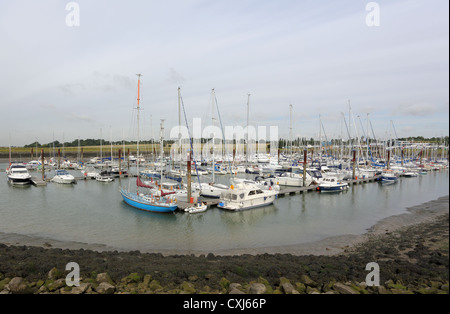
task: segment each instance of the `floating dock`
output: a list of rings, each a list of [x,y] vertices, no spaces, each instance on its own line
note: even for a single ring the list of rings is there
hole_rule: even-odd
[[[33,185],[38,186],[46,186],[47,184],[47,182],[41,178],[36,177],[32,176],[34,177],[31,177],[31,181]]]

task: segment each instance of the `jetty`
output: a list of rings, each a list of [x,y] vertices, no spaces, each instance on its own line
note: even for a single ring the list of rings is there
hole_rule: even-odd
[[[47,184],[47,182],[41,178],[39,178],[35,176],[31,177],[31,183],[35,186],[46,186]]]

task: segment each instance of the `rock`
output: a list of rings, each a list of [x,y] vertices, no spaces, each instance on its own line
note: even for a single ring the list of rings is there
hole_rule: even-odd
[[[51,292],[53,292],[62,288],[67,285],[66,284],[65,279],[63,279],[62,278],[54,281],[50,281],[47,285],[47,289]]]
[[[156,291],[162,290],[162,286],[161,286],[159,281],[155,280],[152,280],[149,285],[149,288],[153,291],[155,292]]]
[[[112,284],[105,282],[103,282],[99,284],[95,290],[96,291],[101,294],[113,294],[115,290],[115,286],[111,285]]]
[[[342,294],[358,294],[360,293],[356,291],[351,287],[338,282],[333,285],[333,289]]]
[[[26,294],[31,293],[31,289],[30,289],[26,280],[21,277],[15,277],[8,283],[7,287],[10,292],[14,294]]]
[[[48,279],[51,280],[56,280],[62,276],[62,272],[55,267],[54,267],[49,271],[48,275]]]
[[[236,288],[232,288],[229,292],[228,294],[245,294],[244,292]]]
[[[228,287],[229,291],[228,293],[231,294],[246,294],[244,293],[246,292],[242,291],[242,287],[241,284],[237,283],[230,283]]]
[[[90,283],[83,283],[79,285],[81,286],[74,286],[71,291],[71,294],[82,294],[86,292],[91,285]]]
[[[316,288],[312,288],[314,287],[307,286],[306,291],[307,294],[318,294],[319,292],[320,291]]]
[[[113,284],[113,282],[109,274],[105,272],[106,273],[101,273],[96,276],[96,281],[99,283],[106,282],[112,284]]]
[[[139,274],[137,273],[131,273],[130,275],[126,277],[126,282],[129,283],[133,283],[131,282],[137,283],[139,282],[141,278]]]
[[[196,290],[193,284],[189,282],[185,281],[181,284],[180,288],[181,292],[181,293],[188,294],[193,294],[197,291]]]
[[[266,286],[264,284],[260,283],[252,283],[249,288],[249,293],[252,294],[264,294],[266,291]]]
[[[289,280],[283,277],[281,278],[280,279],[280,285],[285,294],[294,294],[295,292],[299,293],[298,292],[290,282]]]
[[[303,283],[299,282],[296,282],[296,290],[300,292],[301,293],[306,293],[306,287]]]
[[[300,281],[306,285],[306,286],[317,287],[317,283],[313,281],[310,277],[306,275],[302,275],[300,279],[302,280]]]

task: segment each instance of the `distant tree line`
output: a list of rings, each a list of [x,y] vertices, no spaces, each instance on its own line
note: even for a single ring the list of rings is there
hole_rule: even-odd
[[[66,142],[62,143],[56,140],[46,144],[42,144],[36,141],[26,145],[23,147],[29,147],[33,148],[37,146],[42,148],[63,147],[61,146],[67,147],[90,146],[111,145],[111,142],[107,140],[95,139],[77,139],[70,142]],[[289,146],[299,147],[305,145],[314,145],[318,143],[318,140],[311,138],[310,139],[297,137],[291,141],[287,139],[279,138],[278,147],[282,148],[291,147]],[[425,138],[421,136],[415,136],[417,137],[398,138],[399,141],[409,141],[433,143],[449,146],[449,136],[439,137]],[[346,144],[350,142],[347,140],[331,139],[327,141],[330,145]],[[137,141],[112,141],[112,145],[135,145]],[[160,142],[152,139],[153,140],[145,140],[139,142],[142,144],[157,144]],[[175,142],[172,140],[165,140],[165,143],[170,144]],[[209,139],[202,139],[201,142],[206,143]],[[237,140],[233,140],[234,144]],[[324,139],[322,143],[326,143]]]

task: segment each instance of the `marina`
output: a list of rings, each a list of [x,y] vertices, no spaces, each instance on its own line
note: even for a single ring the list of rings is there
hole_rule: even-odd
[[[146,212],[127,205],[120,197],[119,189],[137,180],[135,175],[118,177],[112,182],[98,182],[79,175],[79,170],[68,170],[77,180],[77,184],[60,184],[46,180],[37,180],[38,176],[33,175],[35,184],[20,187],[5,183],[0,185],[1,201],[1,214],[0,229],[3,235],[13,234],[36,238],[53,240],[80,245],[95,245],[100,248],[119,251],[138,250],[142,252],[217,252],[231,250],[297,245],[322,240],[330,237],[351,234],[361,234],[382,219],[407,212],[407,208],[448,194],[448,169],[444,168],[440,170],[432,170],[416,177],[400,176],[396,184],[379,184],[379,176],[344,181],[350,186],[347,191],[328,193],[319,192],[316,185],[301,187],[281,187],[273,204],[237,212],[219,209],[220,199],[199,197],[201,201],[206,203],[208,209],[191,215],[183,210],[196,204],[179,199],[177,210],[169,214]],[[217,178],[219,183],[227,184],[231,175],[224,175]],[[236,176],[247,180],[254,179],[256,175],[243,173]],[[1,171],[0,178],[6,179],[5,172]],[[0,169],[5,169],[8,164],[1,164]],[[202,180],[208,181],[208,174]]]

